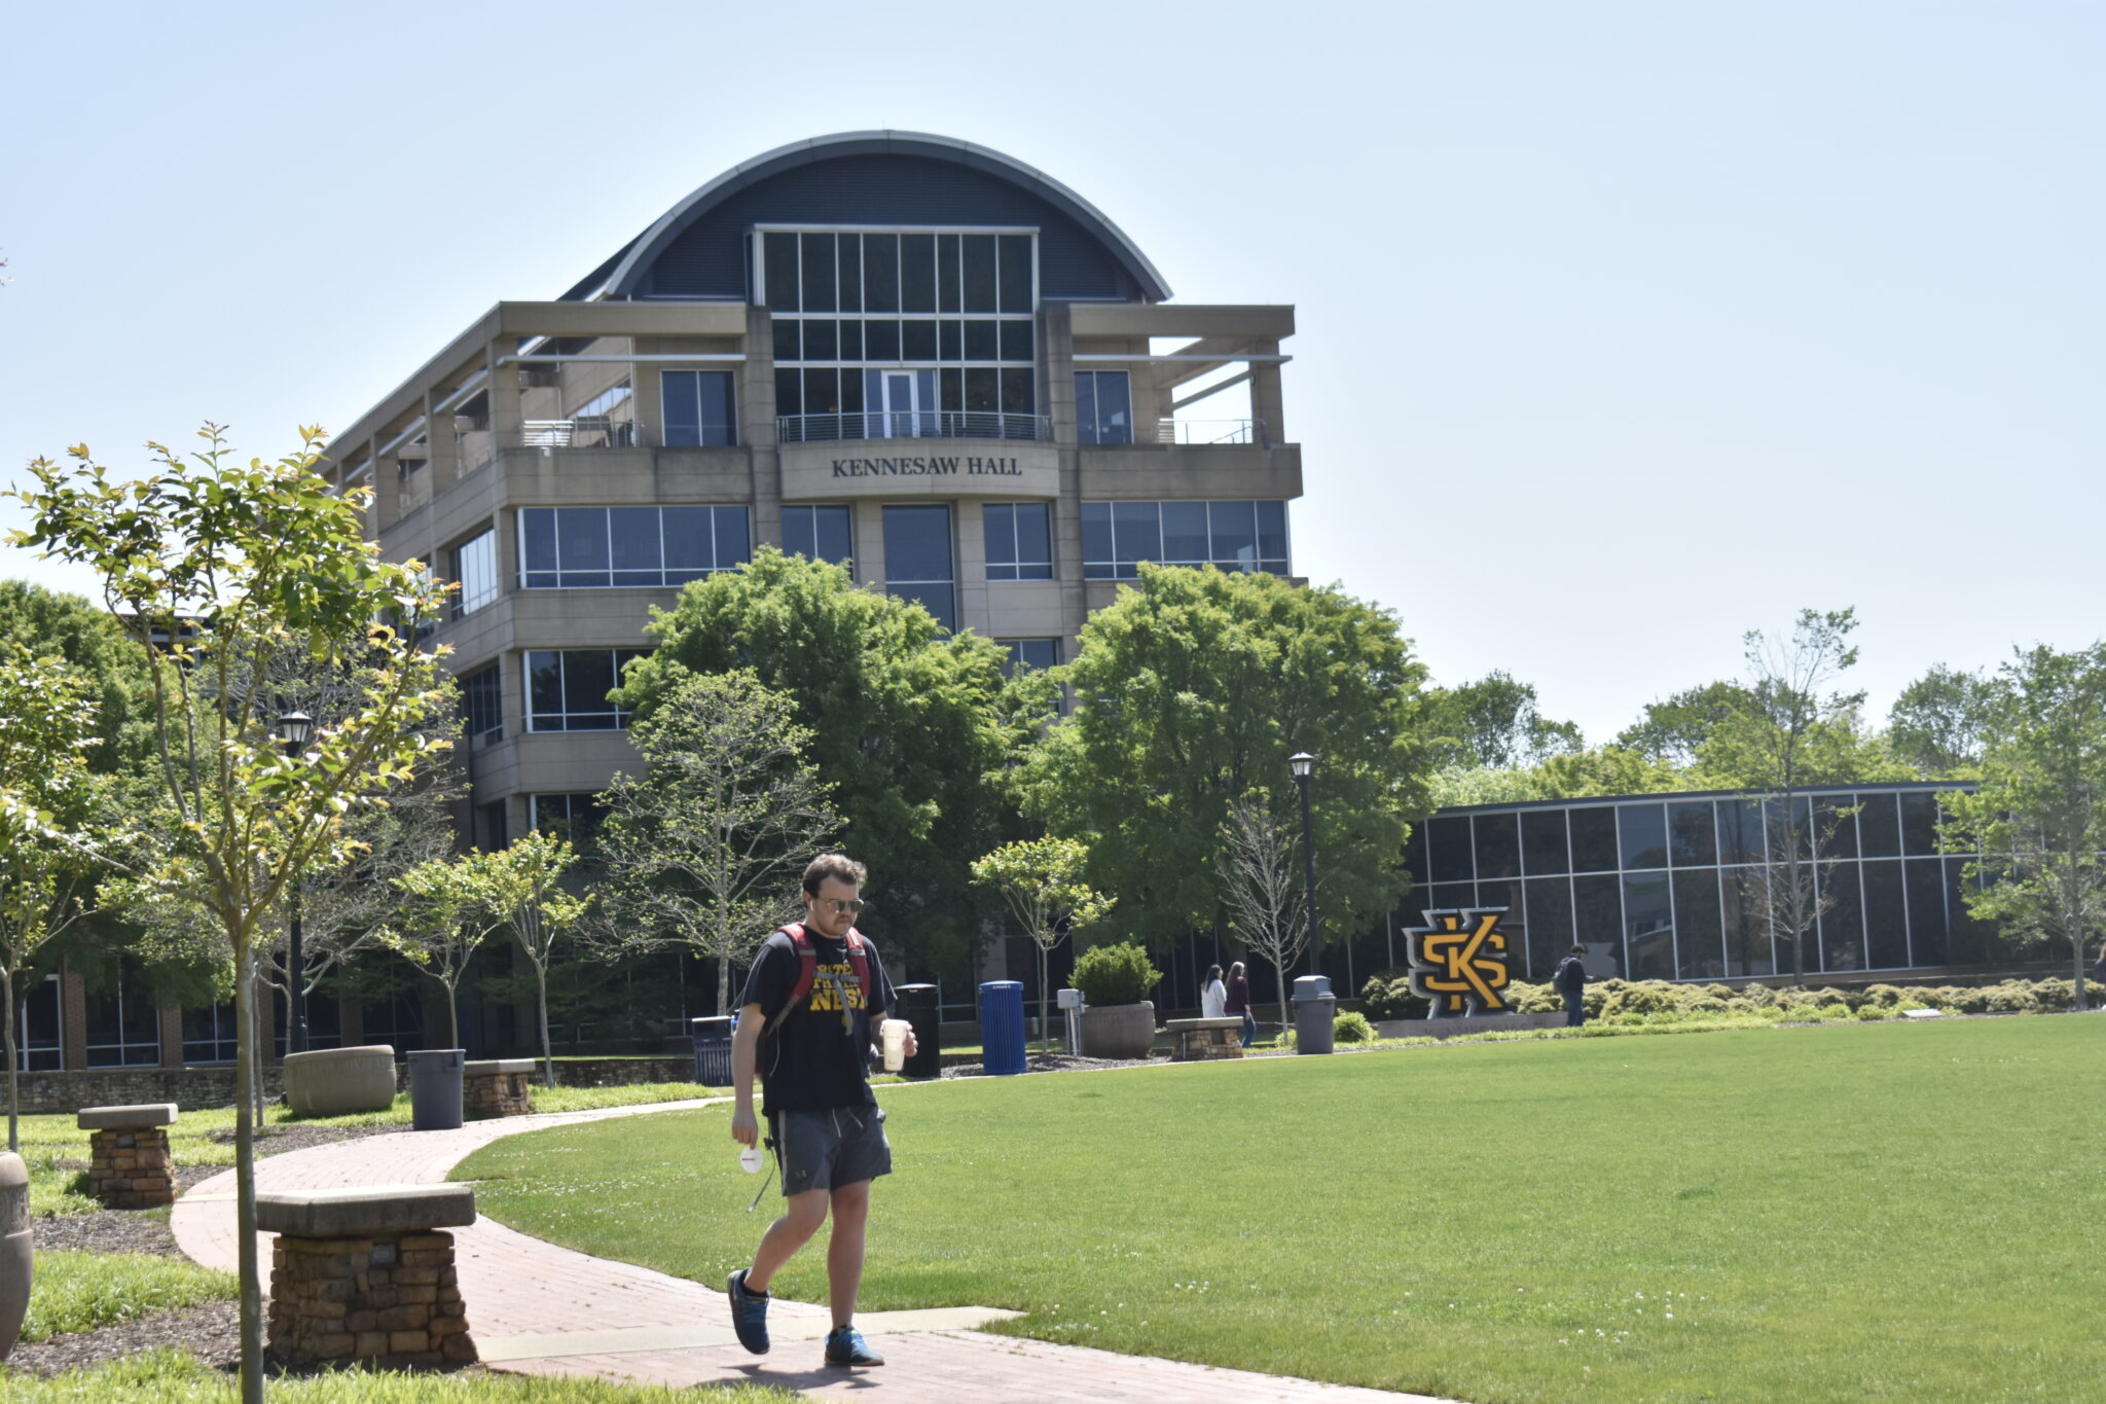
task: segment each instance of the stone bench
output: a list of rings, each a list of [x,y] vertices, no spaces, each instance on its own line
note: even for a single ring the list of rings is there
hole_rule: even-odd
[[[172,1204],[175,1197],[170,1150],[166,1128],[177,1120],[178,1108],[174,1102],[81,1109],[77,1114],[77,1126],[92,1133],[88,1192],[106,1207],[116,1209],[142,1209]]]
[[[389,1368],[429,1368],[475,1363],[477,1357],[456,1275],[453,1235],[442,1230],[475,1222],[473,1187],[448,1184],[258,1194],[257,1227],[277,1234],[269,1287],[268,1348],[275,1358],[295,1365],[371,1365]]]
[[[532,1113],[532,1078],[537,1061],[529,1058],[469,1061],[463,1064],[463,1116],[469,1120],[491,1119]]]
[[[1164,1028],[1177,1039],[1172,1061],[1184,1061],[1242,1057],[1241,1036],[1244,1019],[1239,1015],[1216,1018],[1168,1019]]]
[[[367,1045],[287,1054],[283,1061],[283,1078],[288,1109],[297,1117],[319,1117],[388,1110],[392,1105],[397,1085],[395,1051],[391,1045]]]

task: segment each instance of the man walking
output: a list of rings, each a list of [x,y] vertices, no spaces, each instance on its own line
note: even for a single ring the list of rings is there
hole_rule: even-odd
[[[787,1210],[765,1233],[751,1266],[732,1274],[727,1287],[737,1338],[753,1354],[768,1352],[767,1289],[775,1274],[833,1214],[826,1259],[833,1327],[824,1344],[827,1365],[872,1366],[885,1363],[852,1324],[863,1267],[871,1180],[891,1171],[891,1151],[867,1077],[874,1015],[890,1011],[895,995],[874,949],[854,926],[866,869],[839,853],[813,859],[802,878],[805,919],[768,936],[751,968],[733,1041],[734,1139],[751,1148],[760,1138],[752,1100],[752,1081],[758,1068]],[[916,1051],[910,1031],[905,1051]]]
[[[1569,1028],[1583,1025],[1585,1017],[1584,993],[1587,977],[1584,961],[1586,950],[1585,945],[1575,944],[1556,969],[1552,983],[1564,999],[1567,1014],[1566,1023]]]

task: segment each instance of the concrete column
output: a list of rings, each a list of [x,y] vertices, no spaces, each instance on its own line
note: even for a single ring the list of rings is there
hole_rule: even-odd
[[[453,429],[453,414],[450,410],[442,414],[435,412],[434,406],[443,397],[428,387],[423,397],[430,455],[426,471],[431,474],[434,494],[458,481],[460,464],[459,447]]]
[[[782,513],[781,476],[770,312],[763,306],[747,305],[745,347],[748,356],[743,367],[743,384],[737,386],[741,420],[737,430],[747,450],[752,494],[752,540],[754,545],[782,543]]]
[[[488,397],[490,406],[490,426],[500,455],[506,448],[519,446],[523,429],[524,411],[518,378],[521,367],[517,365],[498,365],[499,357],[506,353],[506,343],[492,342],[486,350],[486,360],[490,368]]]
[[[1284,421],[1284,405],[1281,386],[1281,365],[1276,362],[1252,362],[1251,367],[1250,400],[1253,419],[1260,422],[1253,425],[1253,442],[1267,446],[1289,442]],[[1274,339],[1261,341],[1255,349],[1264,354],[1278,354],[1279,342]]]
[[[373,490],[374,522],[380,528],[391,526],[401,515],[401,484],[391,461],[383,465],[373,453],[378,445],[377,439],[369,439],[345,452],[345,462],[354,463],[362,459],[371,466],[367,480]]]
[[[1065,304],[1049,304],[1041,309],[1039,334],[1046,396],[1045,410],[1051,417],[1059,468],[1059,495],[1051,510],[1056,580],[1060,582],[1063,639],[1071,639],[1087,616],[1084,592],[1079,457],[1076,418],[1074,353],[1071,308]],[[1063,643],[1063,662],[1072,659],[1072,643]]]

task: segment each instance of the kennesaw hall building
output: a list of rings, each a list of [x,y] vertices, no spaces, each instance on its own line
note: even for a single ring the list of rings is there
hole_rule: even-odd
[[[623,664],[643,649],[650,606],[670,607],[684,583],[741,564],[762,544],[848,563],[864,586],[922,602],[943,625],[998,640],[1020,666],[1068,659],[1083,621],[1146,561],[1292,573],[1288,503],[1302,494],[1301,453],[1288,437],[1280,383],[1292,307],[1172,304],[1170,285],[1133,241],[1082,195],[1016,159],[961,140],[888,130],[819,137],[762,154],[702,185],[552,301],[499,302],[334,440],[332,478],[374,488],[370,530],[389,559],[422,559],[459,589],[431,641],[448,645],[465,696],[475,844],[494,847],[526,829],[591,818],[592,795],[636,758],[608,695]]]

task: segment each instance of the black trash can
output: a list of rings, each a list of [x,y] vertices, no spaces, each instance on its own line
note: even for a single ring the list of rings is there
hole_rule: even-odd
[[[912,1027],[917,1044],[917,1051],[906,1060],[903,1071],[909,1077],[937,1077],[941,1068],[939,990],[934,984],[906,984],[895,987],[896,1004],[894,1016],[906,1020]]]
[[[695,1081],[706,1086],[727,1088],[732,1085],[731,1039],[733,1020],[730,1016],[695,1017],[689,1020],[695,1061]]]
[[[459,1129],[464,1123],[463,1081],[465,1049],[454,1049],[413,1051],[407,1054],[409,1061],[414,1131]]]
[[[1327,976],[1311,975],[1296,978],[1293,991],[1296,1052],[1302,1054],[1331,1054],[1334,1050],[1334,1025],[1336,1002]]]

